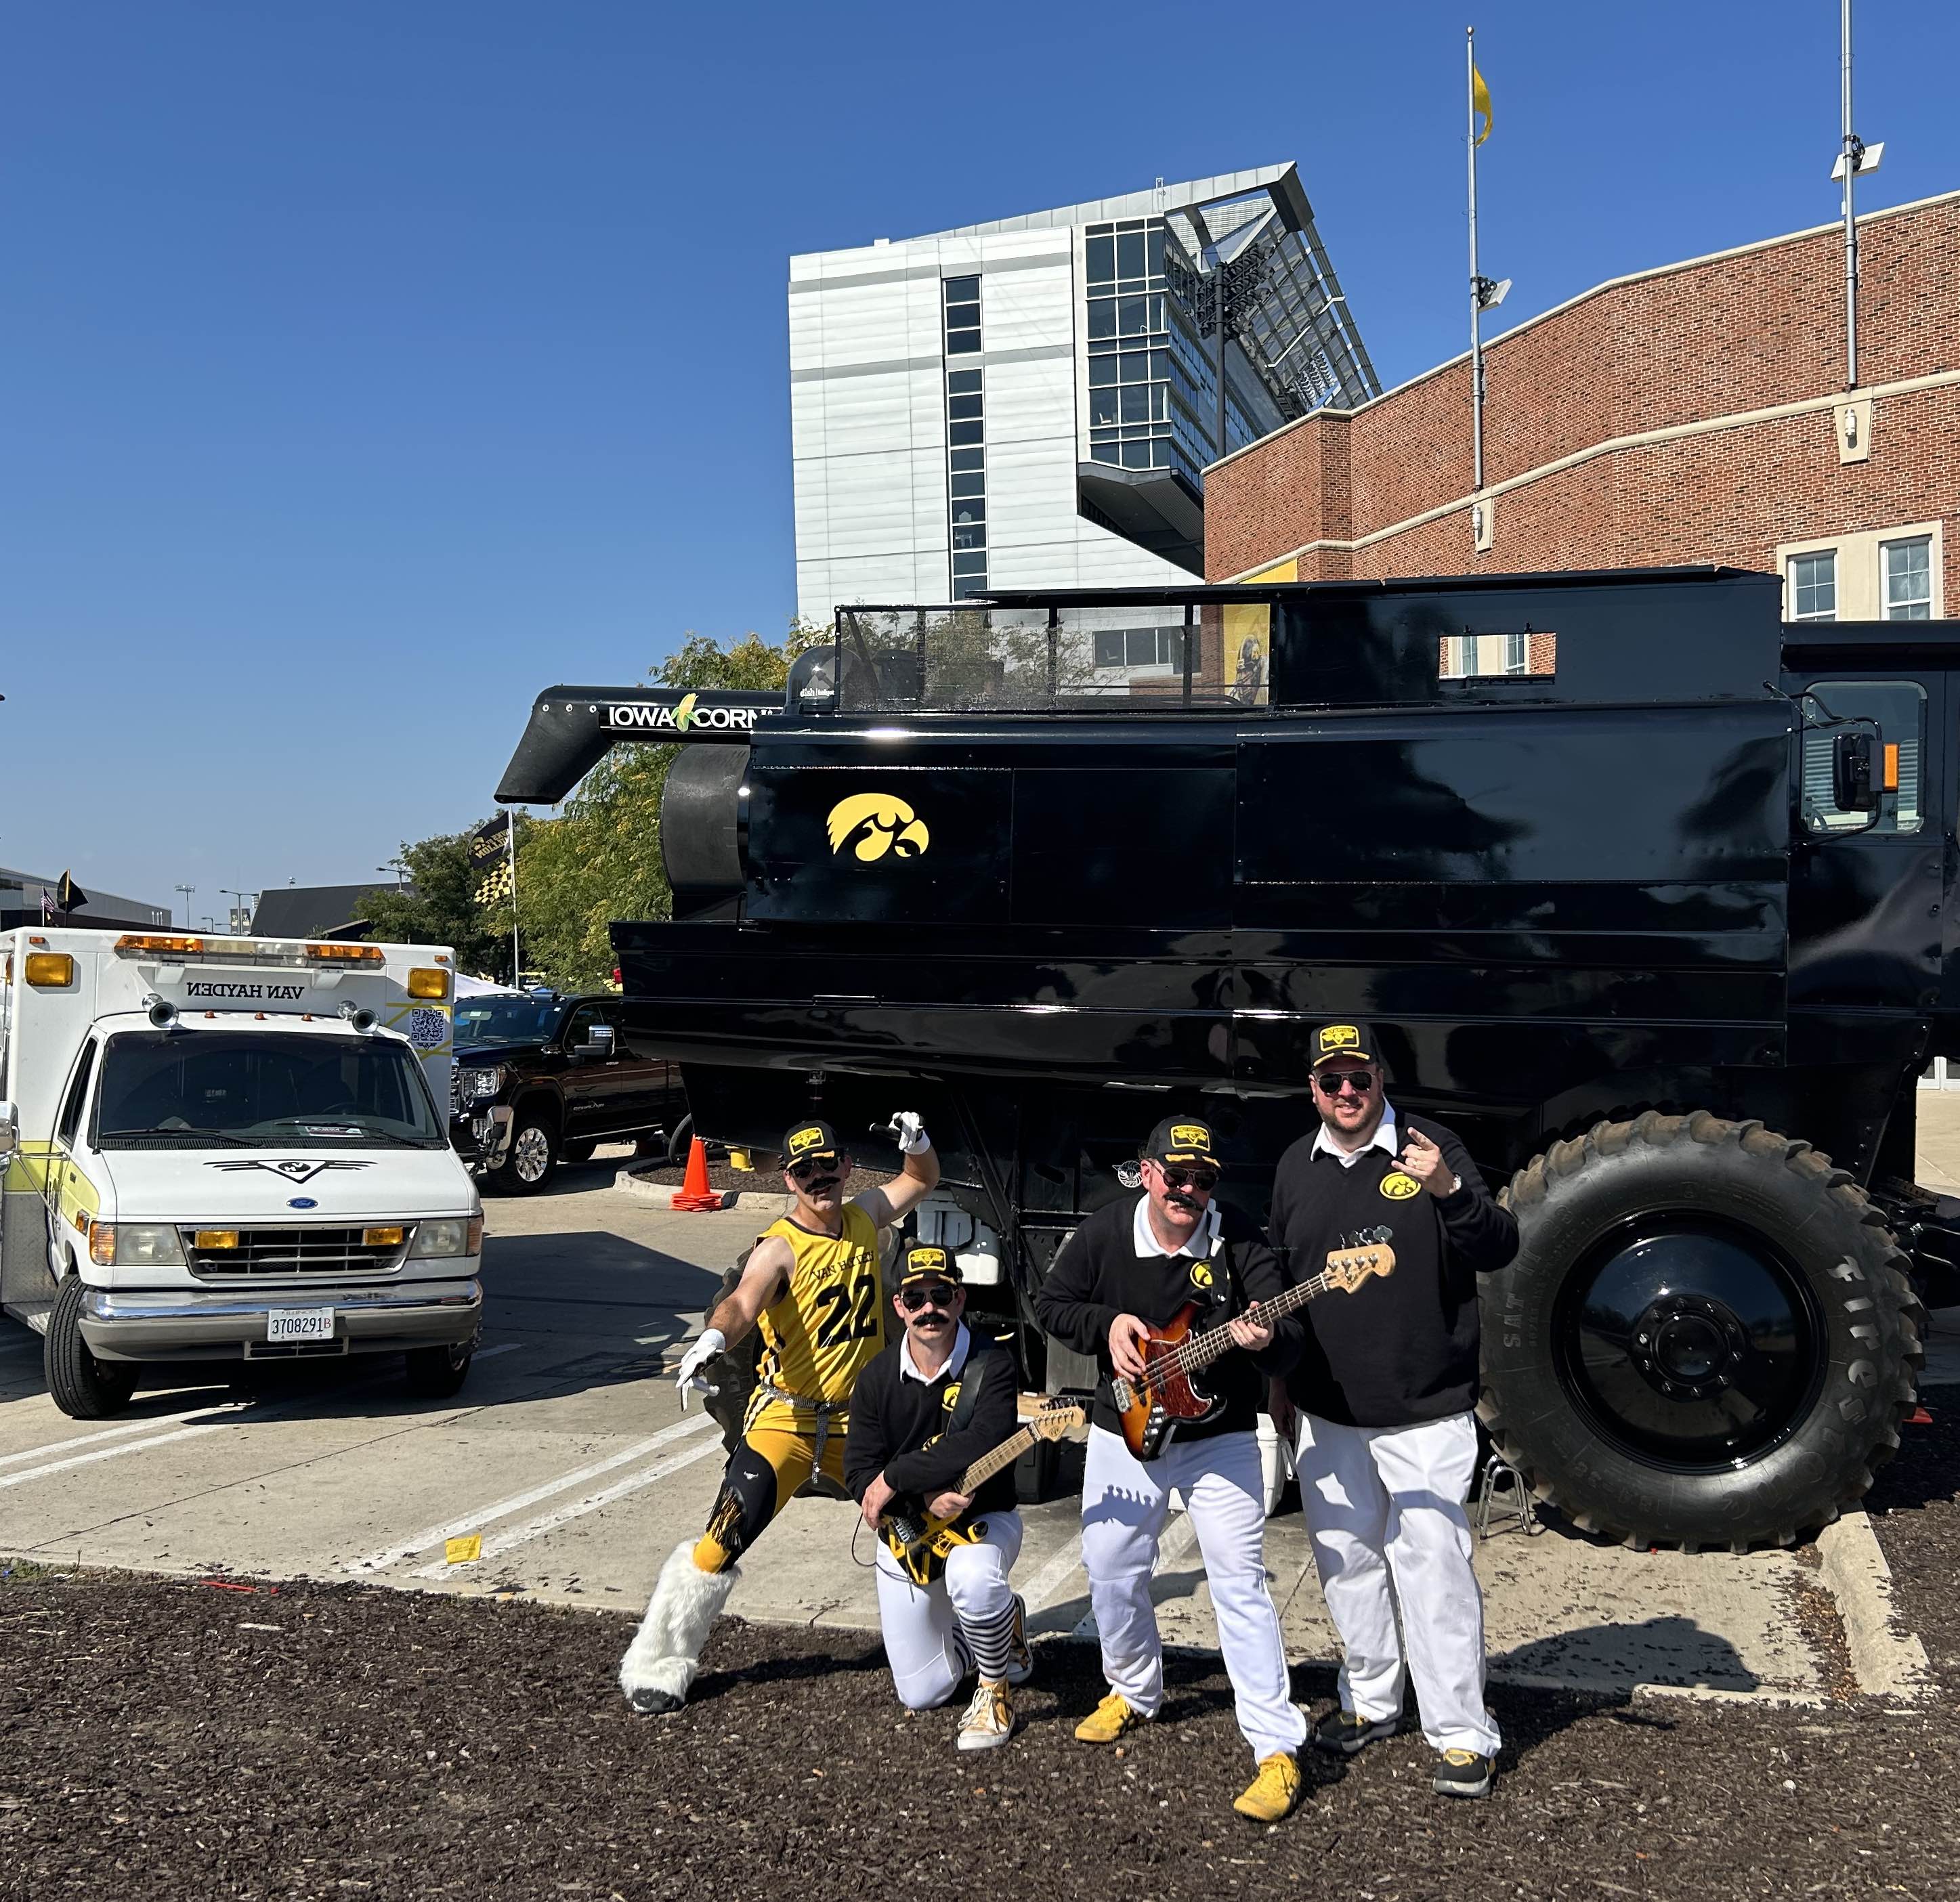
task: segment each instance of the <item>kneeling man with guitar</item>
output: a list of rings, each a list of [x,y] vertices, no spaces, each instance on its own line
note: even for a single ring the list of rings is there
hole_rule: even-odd
[[[1325,1287],[1357,1284],[1320,1275],[1294,1290],[1251,1218],[1214,1198],[1222,1169],[1211,1125],[1194,1117],[1160,1123],[1141,1153],[1142,1191],[1106,1205],[1085,1219],[1058,1254],[1036,1300],[1040,1323],[1065,1344],[1098,1358],[1102,1371],[1091,1420],[1083,1487],[1083,1554],[1110,1693],[1075,1733],[1082,1741],[1109,1745],[1157,1715],[1163,1700],[1162,1646],[1149,1586],[1172,1489],[1182,1493],[1209,1582],[1222,1657],[1234,1690],[1239,1725],[1257,1761],[1257,1776],[1233,1807],[1252,1821],[1275,1821],[1298,1803],[1304,1718],[1292,1700],[1278,1619],[1268,1591],[1263,1557],[1264,1492],[1254,1420],[1267,1376],[1289,1369],[1301,1343],[1293,1311]],[[1353,1278],[1386,1271],[1392,1257],[1363,1248],[1341,1271]]]
[[[957,1747],[972,1751],[1005,1745],[1015,1729],[1010,1689],[1031,1674],[1023,1606],[1008,1580],[1023,1536],[1011,1468],[1036,1431],[1017,1428],[1017,1372],[1012,1357],[970,1332],[962,1318],[966,1298],[956,1263],[945,1248],[914,1243],[905,1252],[894,1305],[905,1332],[866,1367],[857,1381],[845,1459],[845,1483],[880,1540],[875,1557],[881,1627],[896,1690],[903,1704],[915,1710],[944,1704],[969,1671],[977,1668],[979,1684],[960,1724]]]

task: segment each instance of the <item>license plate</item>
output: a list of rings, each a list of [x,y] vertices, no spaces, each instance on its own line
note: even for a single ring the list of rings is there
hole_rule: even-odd
[[[334,1336],[334,1310],[330,1307],[271,1311],[268,1313],[266,1340],[269,1344],[332,1341]]]

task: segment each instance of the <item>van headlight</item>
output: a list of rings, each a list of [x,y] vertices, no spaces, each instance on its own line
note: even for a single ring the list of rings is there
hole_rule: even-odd
[[[89,1236],[90,1257],[94,1264],[103,1267],[183,1265],[185,1259],[176,1227],[164,1224],[138,1224],[97,1221],[91,1226]]]
[[[479,1214],[470,1217],[426,1220],[420,1224],[410,1252],[411,1258],[454,1258],[477,1255],[481,1253],[484,1218]]]
[[[460,1093],[465,1102],[481,1102],[495,1096],[502,1088],[508,1076],[508,1067],[501,1064],[481,1067],[471,1066],[463,1069]]]

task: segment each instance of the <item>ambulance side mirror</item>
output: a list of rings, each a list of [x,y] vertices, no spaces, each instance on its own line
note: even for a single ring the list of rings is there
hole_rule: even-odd
[[[11,1100],[0,1099],[0,1163],[9,1160],[17,1153],[19,1145],[17,1106]]]

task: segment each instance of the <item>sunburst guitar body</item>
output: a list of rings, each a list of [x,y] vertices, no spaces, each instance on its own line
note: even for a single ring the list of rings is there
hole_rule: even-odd
[[[1158,1457],[1179,1428],[1212,1418],[1223,1404],[1211,1394],[1198,1377],[1204,1366],[1234,1346],[1227,1325],[1193,1332],[1204,1306],[1193,1302],[1141,1342],[1141,1377],[1113,1376],[1111,1392],[1126,1444],[1135,1457],[1145,1461]],[[1372,1277],[1389,1275],[1395,1263],[1389,1229],[1379,1228],[1361,1236],[1356,1244],[1330,1251],[1322,1271],[1278,1296],[1249,1306],[1243,1317],[1267,1326],[1328,1292],[1352,1293]]]

